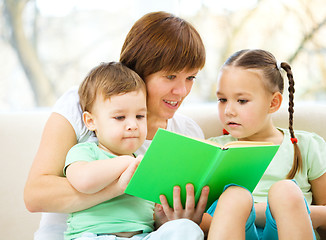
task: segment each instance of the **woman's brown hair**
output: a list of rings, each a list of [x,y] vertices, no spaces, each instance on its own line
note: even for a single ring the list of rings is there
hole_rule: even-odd
[[[145,15],[136,22],[131,29],[126,37],[120,56],[120,62],[121,62],[139,74],[141,78],[145,78],[149,75],[159,71],[176,72],[185,69],[200,69],[204,67],[206,57],[205,50],[201,37],[194,27],[186,21],[169,13],[163,12],[153,12]]]
[[[278,64],[274,56],[270,52],[259,49],[255,49],[253,50],[242,50],[235,53],[227,59],[223,66],[232,66],[241,67],[247,69],[257,69],[261,70],[264,76],[268,81],[264,83],[269,91],[273,92],[279,91],[282,95],[284,88],[284,81],[280,71],[282,67],[285,71],[289,82],[289,86],[288,90],[289,94],[289,105],[288,109],[289,115],[289,130],[294,148],[294,156],[293,163],[292,167],[287,176],[288,180],[294,178],[295,174],[302,169],[302,159],[300,150],[297,143],[297,139],[295,137],[293,127],[294,100],[294,81],[293,74],[291,68],[289,64],[285,62]]]

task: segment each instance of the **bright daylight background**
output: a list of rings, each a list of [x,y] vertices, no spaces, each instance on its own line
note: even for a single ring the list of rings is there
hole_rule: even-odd
[[[193,90],[184,104],[190,104],[215,101],[215,84],[219,68],[229,55],[242,48],[261,48],[271,51],[279,61],[288,61],[292,67],[296,84],[295,101],[326,101],[326,15],[324,0],[162,0],[158,1],[146,0],[30,0],[0,0],[0,67],[0,111],[9,111],[30,110],[38,107],[47,108],[51,107],[59,96],[71,87],[79,84],[92,67],[104,61],[118,61],[120,52],[125,36],[135,21],[147,12],[162,10],[171,12],[191,22],[197,29],[201,35],[207,50],[207,59],[205,67],[198,76]]]

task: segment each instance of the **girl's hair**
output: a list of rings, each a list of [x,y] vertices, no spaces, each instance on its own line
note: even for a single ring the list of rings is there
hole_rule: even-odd
[[[235,53],[229,57],[222,67],[227,66],[233,66],[240,67],[246,69],[258,69],[262,71],[265,80],[264,84],[269,91],[273,93],[278,91],[283,95],[284,85],[284,81],[280,71],[282,67],[285,71],[289,82],[289,105],[288,109],[289,115],[289,129],[294,148],[294,154],[293,165],[286,178],[292,179],[298,171],[302,170],[302,160],[301,153],[294,135],[293,125],[294,101],[293,101],[295,89],[294,88],[294,81],[293,76],[290,65],[284,61],[279,65],[276,60],[274,56],[269,52],[259,49],[251,50],[245,49],[247,50],[242,50]]]
[[[120,62],[121,62],[139,74],[141,78],[145,78],[149,75],[162,70],[169,72],[176,72],[185,69],[202,69],[205,63],[205,49],[200,35],[192,25],[186,21],[169,13],[163,12],[153,12],[145,15],[136,22],[131,29],[126,37],[120,56]]]
[[[103,98],[106,99],[114,95],[126,93],[134,91],[142,90],[146,95],[146,89],[145,84],[138,74],[132,70],[120,63],[116,62],[111,62],[107,63],[102,63],[96,67],[92,69],[83,81],[80,86],[78,92],[80,100],[80,104],[82,111],[91,111],[93,105],[96,99],[97,95],[103,95]]]

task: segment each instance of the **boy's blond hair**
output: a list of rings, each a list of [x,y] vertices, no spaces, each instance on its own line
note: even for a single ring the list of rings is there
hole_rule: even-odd
[[[138,74],[121,63],[117,62],[110,62],[108,63],[102,63],[98,66],[91,70],[90,72],[80,85],[78,93],[80,100],[80,105],[83,112],[88,111],[90,112],[95,101],[98,95],[103,95],[104,99],[106,99],[114,95],[135,91],[142,90],[146,94],[146,89],[144,81],[140,78]]]

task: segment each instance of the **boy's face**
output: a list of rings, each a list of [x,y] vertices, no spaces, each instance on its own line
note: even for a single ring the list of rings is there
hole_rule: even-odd
[[[114,95],[107,99],[104,99],[102,95],[98,95],[93,106],[91,116],[91,127],[87,127],[91,130],[95,131],[99,142],[99,147],[116,155],[129,155],[136,151],[143,143],[146,138],[147,130],[147,125],[146,116],[147,112],[146,107],[146,97],[144,91],[140,90],[117,95]]]
[[[219,116],[224,128],[234,137],[240,140],[251,140],[258,141],[264,139],[264,136],[271,130],[272,126],[270,115],[270,108],[273,97],[273,94],[267,91],[263,83],[264,80],[261,71],[252,69],[246,69],[238,67],[228,66],[223,68],[219,76],[217,90]]]

